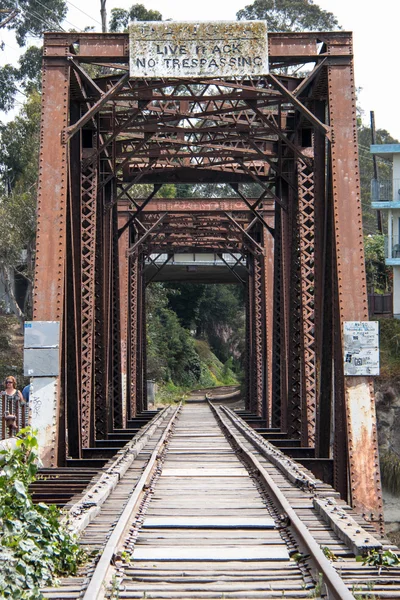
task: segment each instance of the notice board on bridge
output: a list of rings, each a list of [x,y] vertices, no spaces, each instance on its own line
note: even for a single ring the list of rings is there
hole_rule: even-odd
[[[344,376],[374,376],[379,375],[380,368],[379,353],[379,325],[377,321],[348,321],[344,323]]]
[[[266,21],[238,21],[182,22],[155,21],[153,22],[135,22],[130,25],[130,77],[135,78],[194,78],[260,76],[268,74],[268,54],[267,25]]]

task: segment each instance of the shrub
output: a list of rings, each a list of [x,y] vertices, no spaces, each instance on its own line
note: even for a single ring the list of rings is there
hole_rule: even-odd
[[[29,427],[20,431],[15,449],[0,450],[0,597],[15,600],[38,600],[43,597],[40,591],[41,587],[54,583],[57,575],[75,574],[78,565],[84,556],[77,542],[59,522],[60,511],[54,506],[48,506],[43,503],[34,505],[28,490],[29,484],[34,481],[37,470],[37,440]]]

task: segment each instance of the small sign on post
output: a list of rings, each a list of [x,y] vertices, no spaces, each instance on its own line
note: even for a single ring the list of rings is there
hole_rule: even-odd
[[[162,77],[185,78],[239,77],[246,76],[260,76],[268,74],[268,56],[267,25],[266,21],[244,21],[180,22],[156,21],[154,22],[135,22],[130,25],[130,77],[135,78],[157,78]]]
[[[59,351],[60,323],[57,321],[27,321],[24,325],[24,375],[31,377],[41,377],[58,376],[59,372]]]
[[[344,376],[378,376],[380,371],[379,352],[379,324],[375,321],[348,321],[344,323]]]

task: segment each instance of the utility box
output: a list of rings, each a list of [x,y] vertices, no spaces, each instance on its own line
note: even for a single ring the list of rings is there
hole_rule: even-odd
[[[24,375],[30,377],[47,377],[59,375],[59,331],[60,329],[58,321],[27,321],[24,325]]]

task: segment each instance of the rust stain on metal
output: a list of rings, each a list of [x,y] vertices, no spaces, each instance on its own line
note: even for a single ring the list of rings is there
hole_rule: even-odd
[[[280,424],[311,445],[319,415],[320,367],[325,349],[318,341],[323,327],[330,327],[329,341],[334,339],[335,465],[348,465],[353,505],[378,521],[382,512],[372,387],[369,379],[343,379],[341,329],[344,320],[366,320],[367,314],[356,131],[351,35],[345,32],[277,34],[266,35],[265,23],[155,23],[134,23],[130,37],[126,34],[52,33],[45,36],[36,272],[34,311],[35,319],[59,320],[65,329],[64,306],[75,306],[77,335],[62,336],[64,362],[44,449],[53,465],[57,460],[60,399],[66,398],[66,390],[77,389],[78,399],[68,397],[66,432],[77,431],[67,419],[81,423],[83,445],[92,443],[94,430],[106,437],[113,429],[112,417],[106,424],[107,401],[121,408],[121,373],[126,379],[128,418],[146,408],[145,377],[146,356],[144,295],[146,264],[153,253],[237,253],[246,259],[250,274],[241,284],[246,284],[249,407],[275,426]],[[176,199],[154,198],[156,191],[164,184],[227,184],[237,191],[242,184],[257,183],[262,191],[261,197]],[[312,77],[287,80],[280,68],[316,62]],[[111,73],[100,81],[82,73],[89,62],[107,65]],[[130,223],[116,242],[110,233],[110,214],[118,205],[120,225]],[[315,159],[315,137],[327,134],[327,159]],[[140,183],[153,185],[154,194],[139,200],[134,186]],[[323,283],[332,282],[324,307],[318,306]],[[329,181],[328,165],[333,176],[330,190],[320,183],[314,192],[314,183]],[[324,207],[318,214],[318,232],[314,220],[315,205],[321,200]],[[72,374],[67,364],[70,356],[77,358]],[[119,277],[110,275],[111,265],[119,267]],[[70,77],[69,57],[73,55],[75,67]],[[329,128],[321,121],[329,108]],[[320,319],[326,307],[331,319]],[[130,245],[134,254],[128,259],[125,252]],[[68,158],[72,175],[67,186]],[[120,75],[131,67],[133,77]],[[114,309],[118,298],[123,312]],[[61,145],[61,130],[67,133]],[[73,201],[65,203],[69,192]]]

